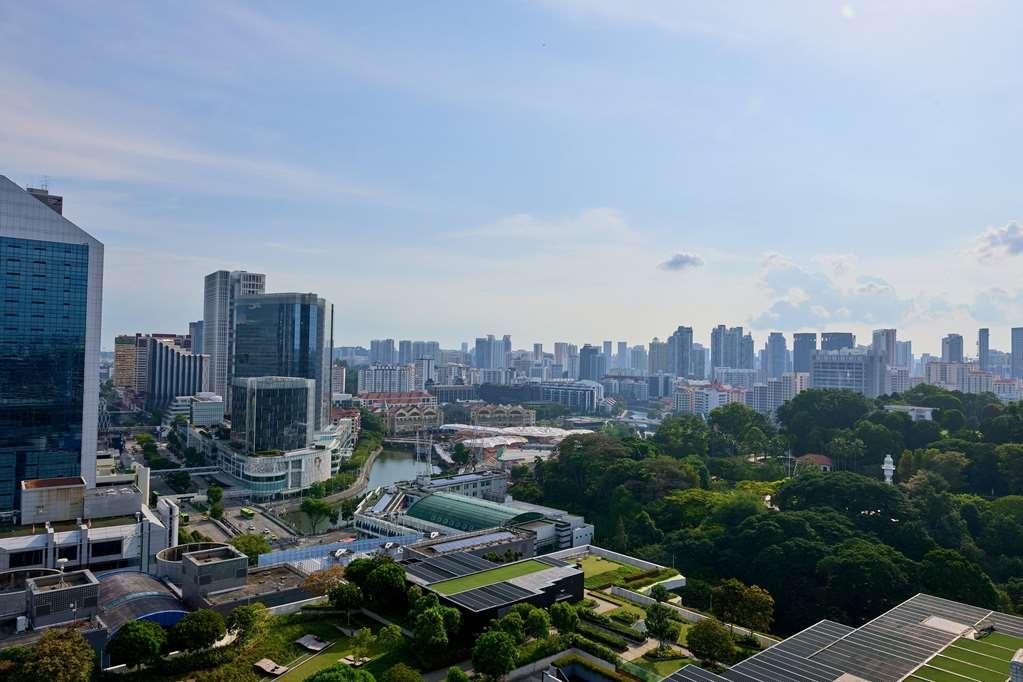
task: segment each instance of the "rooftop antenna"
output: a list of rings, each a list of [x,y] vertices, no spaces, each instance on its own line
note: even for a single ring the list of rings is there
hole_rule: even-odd
[[[49,187],[49,183],[50,177],[47,175],[43,175],[41,181],[41,189],[48,191]]]
[[[56,561],[59,572],[59,577],[58,586],[62,588],[66,586],[64,579],[65,568],[70,559],[67,558],[60,558]]]

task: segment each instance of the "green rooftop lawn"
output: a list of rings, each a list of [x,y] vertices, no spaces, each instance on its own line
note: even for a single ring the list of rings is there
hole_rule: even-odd
[[[593,555],[586,555],[580,562],[585,577],[589,577],[612,571],[623,569],[633,569],[629,572],[638,572],[639,569],[614,561]]]
[[[963,661],[979,666],[1001,672],[1007,677],[1009,673],[1009,659],[1006,657],[989,655],[988,653],[982,653],[959,647],[955,643],[944,650],[943,654],[951,658]]]
[[[981,667],[940,653],[929,662],[930,666],[958,674],[974,680],[978,680],[982,682],[1005,682],[1007,674],[985,667]]]
[[[501,566],[477,573],[430,584],[430,589],[444,595],[448,595],[488,585],[551,568],[550,565],[534,560],[528,560]]]
[[[1011,651],[1007,660],[1011,660],[1011,658],[1018,649],[1023,648],[1023,638],[1016,637],[1003,633],[995,631],[977,641],[998,646],[1003,647]]]

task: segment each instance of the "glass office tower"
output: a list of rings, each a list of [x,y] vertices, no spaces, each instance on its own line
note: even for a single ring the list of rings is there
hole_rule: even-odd
[[[18,506],[21,480],[82,475],[90,487],[94,485],[98,410],[98,370],[102,292],[103,245],[7,178],[0,175],[0,382],[0,516],[9,516]]]
[[[333,342],[333,305],[314,294],[276,293],[250,296],[240,296],[235,300],[234,359],[233,377],[237,379],[249,377],[290,377],[311,379],[316,382],[315,428],[320,429],[329,422],[331,387],[330,359]]]

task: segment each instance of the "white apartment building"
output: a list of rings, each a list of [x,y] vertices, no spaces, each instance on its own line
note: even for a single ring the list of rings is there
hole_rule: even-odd
[[[358,379],[358,394],[373,393],[406,393],[414,390],[415,378],[415,367],[406,365],[375,365],[359,370]]]

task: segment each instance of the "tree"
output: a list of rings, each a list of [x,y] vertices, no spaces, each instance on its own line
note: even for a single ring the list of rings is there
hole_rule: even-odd
[[[655,603],[648,608],[645,621],[647,633],[659,641],[659,649],[663,650],[667,648],[667,642],[674,641],[678,638],[680,626],[670,618],[671,610],[663,604]]]
[[[77,629],[47,629],[40,640],[32,649],[22,663],[17,679],[26,682],[88,682],[92,675],[95,658],[94,651]]]
[[[708,427],[701,417],[694,415],[677,415],[664,418],[658,428],[654,436],[654,442],[659,452],[677,458],[682,458],[692,455],[704,457],[708,454],[709,432]]]
[[[230,541],[232,545],[248,557],[250,566],[254,566],[258,564],[258,559],[259,555],[270,551],[271,547],[265,537],[259,534],[252,533],[248,533],[237,536]]]
[[[330,604],[336,608],[343,609],[346,613],[346,621],[350,626],[350,611],[361,607],[363,600],[363,594],[359,587],[353,583],[347,582],[342,582],[331,587],[328,593],[328,597]]]
[[[169,642],[172,648],[178,650],[194,651],[209,648],[226,634],[226,625],[222,616],[218,613],[209,609],[201,609],[186,615],[175,625],[170,629]]]
[[[217,501],[212,503],[209,508],[209,514],[211,518],[219,520],[223,518],[224,512],[224,506],[221,501]]]
[[[355,632],[351,640],[353,659],[357,662],[368,659],[371,650],[376,640],[369,628],[364,627]]]
[[[160,658],[160,654],[167,640],[167,635],[163,628],[155,622],[143,620],[128,622],[119,629],[117,633],[106,646],[106,651],[113,659],[130,667],[135,667],[155,661]]]
[[[392,561],[379,566],[371,571],[366,578],[366,583],[363,589],[365,595],[370,602],[385,608],[397,608],[404,605],[406,587],[405,572],[402,567]]]
[[[336,585],[341,583],[345,577],[345,569],[341,566],[336,564],[326,568],[309,574],[303,582],[302,588],[307,593],[319,596],[328,594],[331,589]]]
[[[377,682],[372,674],[364,670],[355,669],[342,663],[338,663],[333,666],[325,669],[311,676],[306,678],[305,682]]]
[[[915,585],[913,577],[915,565],[902,554],[889,546],[856,537],[836,546],[832,554],[821,559],[817,567],[818,579],[823,579],[825,585],[823,602],[828,610],[829,617],[856,625],[864,623],[875,616],[894,607],[912,595]]]
[[[487,630],[477,639],[472,652],[472,658],[474,670],[492,680],[498,679],[513,669],[516,663],[517,655],[517,648],[513,639],[505,632],[498,630]]]
[[[999,608],[999,595],[989,577],[976,565],[966,560],[959,552],[949,549],[934,549],[925,555],[921,564],[921,582],[928,593],[956,601],[965,602],[982,608],[995,609]]]
[[[578,626],[579,622],[579,616],[575,608],[566,602],[561,601],[556,603],[550,607],[551,620],[560,633],[567,634],[574,632]]]
[[[849,390],[811,389],[802,392],[780,406],[776,412],[776,418],[784,435],[788,438],[794,453],[800,455],[809,452],[821,452],[836,430],[853,428],[857,422],[871,411],[873,403],[861,394]]]
[[[740,603],[738,624],[754,630],[765,632],[769,631],[772,622],[775,602],[770,592],[758,586],[754,585],[746,588]]]
[[[184,492],[189,489],[191,482],[191,476],[187,471],[175,470],[164,475],[164,479],[171,488],[178,492]]]
[[[659,602],[665,602],[670,598],[670,594],[663,584],[657,583],[650,588],[649,596]]]
[[[380,678],[380,682],[422,682],[423,678],[419,672],[404,663],[399,663],[385,670]]]
[[[231,631],[238,633],[246,637],[258,632],[267,619],[268,613],[264,605],[258,602],[254,604],[237,606],[231,612],[226,620],[226,627]]]
[[[730,661],[735,657],[735,645],[729,632],[715,619],[709,618],[700,621],[691,627],[687,633],[687,647],[695,656],[704,661],[722,663]]]
[[[391,651],[399,647],[403,641],[403,635],[399,626],[395,625],[387,625],[380,629],[377,634],[377,642],[382,650]]]
[[[218,486],[212,486],[207,489],[206,496],[207,494],[207,500],[211,505],[222,501],[223,497],[223,489]]]
[[[723,581],[712,590],[712,612],[720,620],[731,625],[736,623],[741,619],[742,607],[742,602],[744,598],[746,587],[742,582],[734,578],[730,578]]]
[[[551,618],[544,609],[535,608],[530,611],[525,620],[525,631],[528,636],[534,638],[545,638],[550,634]]]
[[[454,666],[449,668],[444,682],[468,682],[470,679],[468,675],[459,667]]]
[[[442,615],[439,608],[432,608],[424,611],[416,617],[413,629],[413,640],[415,649],[421,657],[426,657],[448,645],[449,642]]]
[[[308,516],[313,532],[315,535],[317,525],[331,514],[333,510],[330,504],[324,500],[307,497],[302,502],[299,509]]]
[[[520,644],[524,642],[526,638],[524,621],[521,615],[515,612],[510,612],[497,622],[497,627],[507,634],[514,640],[516,644]]]

